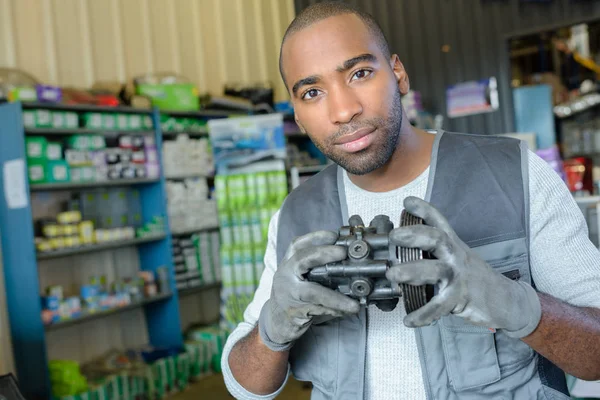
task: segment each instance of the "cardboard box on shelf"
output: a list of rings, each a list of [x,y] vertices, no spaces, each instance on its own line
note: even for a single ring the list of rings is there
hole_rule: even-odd
[[[69,166],[78,167],[89,166],[93,166],[93,152],[86,150],[78,150],[66,149],[65,152],[65,159]]]
[[[92,150],[91,141],[91,135],[72,135],[67,138],[67,148],[75,150]]]
[[[35,110],[36,127],[39,128],[51,128],[52,126],[52,116],[51,111],[42,109],[38,109],[40,110]]]
[[[36,128],[37,124],[36,123],[36,115],[34,110],[24,110],[22,111],[23,119],[23,124],[25,128]]]
[[[102,129],[103,127],[103,115],[100,113],[90,112],[88,113],[84,113],[82,118],[83,120],[83,126],[88,129]]]
[[[101,150],[106,148],[106,140],[104,136],[98,135],[93,135],[91,136],[90,137],[90,142],[91,150]]]
[[[129,117],[129,129],[134,130],[138,130],[142,129],[142,116],[137,114],[131,114]]]
[[[127,114],[117,114],[116,117],[116,128],[120,130],[128,130],[129,128],[129,118]]]
[[[212,254],[212,267],[214,275],[215,281],[220,282],[222,278],[221,273],[221,269],[220,252],[221,244],[219,232],[214,232],[210,233],[211,246]]]
[[[26,148],[26,155],[29,160],[47,160],[47,150],[48,142],[45,137],[30,136],[25,138]]]
[[[230,214],[226,211],[219,211],[219,223],[221,239],[223,246],[231,246],[233,243],[233,231],[231,219]]]
[[[47,161],[47,181],[50,183],[64,183],[70,181],[70,171],[68,163],[64,160],[56,160],[52,161]]]
[[[73,129],[78,128],[79,124],[79,118],[77,113],[75,112],[66,112],[64,113],[65,119],[65,125],[64,127],[68,129]]]
[[[221,268],[222,286],[225,288],[233,288],[235,284],[234,276],[233,271],[233,252],[232,247],[225,246],[221,246],[220,251]]]
[[[152,117],[146,115],[142,117],[142,128],[145,129],[149,129],[147,130],[153,129],[153,122]],[[132,129],[134,129],[133,127]]]
[[[64,112],[53,112],[51,113],[52,123],[52,128],[58,129],[63,128],[64,128],[65,124],[65,116]]]
[[[62,144],[60,143],[54,142],[50,142],[47,144],[46,151],[46,158],[49,160],[59,160],[63,158]]]
[[[112,130],[116,129],[116,117],[114,114],[110,113],[105,113],[102,118],[102,127],[103,129]]]

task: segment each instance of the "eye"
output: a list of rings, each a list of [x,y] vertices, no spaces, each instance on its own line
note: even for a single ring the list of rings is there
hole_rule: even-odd
[[[314,98],[319,95],[319,90],[317,89],[309,89],[309,90],[305,92],[302,96],[302,99],[305,100],[309,100]]]
[[[361,79],[363,79],[367,77],[372,74],[372,71],[366,69],[363,69],[356,71],[352,77],[352,80]]]

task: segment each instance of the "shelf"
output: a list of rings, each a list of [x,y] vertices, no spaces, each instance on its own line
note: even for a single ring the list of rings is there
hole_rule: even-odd
[[[136,135],[153,135],[155,131],[149,130],[130,130],[108,129],[98,129],[76,128],[62,128],[58,129],[52,128],[25,128],[26,135],[60,136],[69,135],[96,135],[111,136],[119,134]]]
[[[171,292],[166,294],[162,294],[147,298],[141,301],[130,304],[126,306],[113,308],[108,310],[91,313],[88,314],[84,313],[79,317],[50,324],[45,326],[45,331],[51,331],[61,329],[70,326],[97,319],[104,318],[108,316],[113,315],[140,308],[148,304],[154,303],[165,300],[171,297]]]
[[[7,327],[14,338],[26,332],[27,340],[12,341],[12,352],[15,356],[15,372],[23,382],[28,382],[22,388],[24,398],[31,399],[39,398],[48,399],[52,397],[50,373],[48,366],[48,346],[53,340],[46,335],[57,335],[108,323],[121,330],[118,322],[143,313],[145,321],[139,333],[146,337],[151,347],[182,348],[184,341],[181,331],[181,315],[174,283],[155,296],[145,298],[136,295],[132,304],[95,312],[84,307],[76,318],[57,319],[54,324],[42,318],[40,296],[48,285],[68,285],[70,280],[57,270],[47,276],[42,269],[61,266],[80,259],[106,256],[106,268],[119,269],[119,260],[113,258],[121,252],[131,252],[136,265],[143,266],[144,271],[155,272],[165,266],[169,276],[173,276],[171,233],[167,227],[151,230],[137,239],[126,239],[36,253],[35,240],[35,216],[49,216],[47,204],[59,206],[72,193],[126,188],[137,189],[139,193],[139,210],[147,220],[160,216],[168,216],[164,171],[149,174],[125,175],[126,179],[109,180],[101,176],[95,181],[82,182],[79,178],[64,182],[27,180],[27,156],[25,143],[30,134],[34,134],[60,141],[73,134],[106,136],[110,132],[137,133],[141,131],[151,131],[158,147],[161,141],[158,122],[158,109],[137,109],[126,107],[99,107],[91,105],[76,105],[41,103],[6,102],[0,104],[0,165],[5,166],[5,174],[18,177],[25,174],[24,184],[0,179],[0,193],[14,194],[0,203],[0,230],[3,234],[0,249],[5,287],[15,289],[6,291]],[[134,129],[120,130],[133,125],[112,124],[110,129],[94,129],[100,125],[82,124],[81,128],[74,123],[69,126],[77,129],[60,129],[44,128],[25,129],[24,120],[28,117],[27,112],[36,109],[51,114],[55,111],[69,111],[81,118],[88,112],[104,115],[122,115],[142,119],[142,125],[136,125]],[[93,267],[81,264],[81,279],[94,273]],[[162,153],[159,146],[156,163],[163,165]],[[74,350],[83,350],[84,343],[74,343]],[[138,268],[133,268],[126,276],[136,275]],[[188,221],[188,225],[201,225],[201,221]],[[203,224],[218,223],[207,219]],[[109,338],[109,344],[115,345],[114,338]],[[76,283],[83,284],[87,281],[79,279]],[[171,172],[187,172],[182,169]]]
[[[181,296],[187,296],[193,294],[203,292],[212,289],[221,287],[221,282],[216,282],[214,283],[201,285],[189,288],[183,289],[178,291],[178,295]]]
[[[194,228],[187,228],[184,230],[176,230],[172,231],[172,236],[182,236],[191,235],[195,233],[203,232],[207,232],[219,230],[219,226],[212,226],[214,227]]]
[[[160,113],[174,117],[211,118],[228,118],[229,116],[246,115],[248,113],[241,112],[221,110],[206,110],[184,111],[171,111],[161,110]]]
[[[562,119],[574,116],[583,112],[591,109],[600,105],[600,94],[596,93],[592,93],[581,96],[566,103],[560,104],[555,106],[553,110],[554,114],[557,118]]]
[[[76,183],[58,183],[36,184],[30,184],[30,191],[46,191],[69,190],[91,188],[97,188],[119,186],[124,186],[154,183],[159,182],[159,179],[152,178],[150,179],[124,179],[108,181]]]
[[[123,240],[98,244],[84,246],[76,248],[64,249],[46,252],[41,252],[37,254],[37,260],[43,260],[52,259],[76,255],[98,252],[106,250],[122,248],[147,243],[158,241],[166,238],[166,234],[157,235],[148,237]]]
[[[182,180],[190,178],[208,178],[212,177],[211,175],[207,175],[199,173],[191,173],[187,174],[183,174],[165,175],[165,179],[170,180]]]
[[[179,135],[183,135],[183,134],[187,135],[191,138],[197,138],[208,137],[210,133],[206,132],[195,132],[184,131],[180,132],[164,132],[162,133],[163,137],[168,138],[175,138]]]
[[[98,106],[81,104],[73,105],[58,103],[25,102],[20,103],[24,109],[44,109],[62,111],[89,112],[100,112],[121,113],[140,114],[149,115],[153,113],[153,110],[149,109],[141,109],[125,106],[112,107],[106,106]]]

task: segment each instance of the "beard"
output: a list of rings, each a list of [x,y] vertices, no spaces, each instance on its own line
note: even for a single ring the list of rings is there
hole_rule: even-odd
[[[313,141],[315,145],[324,155],[343,168],[349,173],[355,175],[364,175],[374,171],[384,166],[390,159],[394,153],[398,145],[403,116],[400,91],[398,89],[394,96],[391,108],[387,116],[355,121],[343,126],[334,134],[322,142]],[[373,134],[377,135],[374,142],[367,148],[354,153],[348,153],[336,147],[335,141],[344,136],[364,127],[378,129]]]

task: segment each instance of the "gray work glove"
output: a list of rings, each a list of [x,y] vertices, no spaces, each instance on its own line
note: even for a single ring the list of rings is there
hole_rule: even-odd
[[[288,248],[285,256],[274,274],[270,299],[265,303],[261,311],[258,323],[260,336],[263,342],[273,351],[282,351],[289,350],[295,341],[305,333],[316,318],[325,317],[332,318],[359,313],[359,302],[320,284],[306,281],[304,277],[312,268],[343,260],[347,257],[347,248],[334,245],[338,237],[338,233],[327,231],[318,231],[296,238]]]
[[[442,317],[451,314],[456,315],[475,325],[504,330],[507,335],[516,338],[522,338],[532,333],[536,328],[541,318],[541,304],[536,291],[526,283],[512,280],[495,271],[460,239],[439,211],[423,200],[413,197],[407,197],[404,202],[405,209],[412,214],[423,219],[426,225],[418,225],[394,229],[390,234],[390,243],[407,248],[418,248],[431,253],[436,259],[399,264],[390,268],[386,277],[391,281],[413,285],[438,284],[439,291],[429,303],[405,317],[404,324],[409,327],[420,327],[428,325]]]

